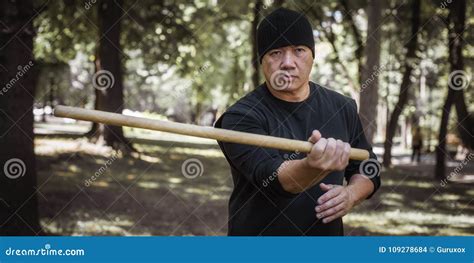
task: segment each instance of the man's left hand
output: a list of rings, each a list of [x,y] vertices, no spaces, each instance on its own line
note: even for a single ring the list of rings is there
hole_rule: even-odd
[[[353,196],[350,186],[346,186],[327,184],[321,183],[320,186],[322,190],[327,192],[317,200],[318,204],[315,208],[316,213],[316,217],[323,220],[323,223],[328,223],[347,214],[355,205],[356,201]]]

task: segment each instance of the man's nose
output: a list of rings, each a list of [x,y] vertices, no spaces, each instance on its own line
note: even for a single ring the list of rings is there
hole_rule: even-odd
[[[281,69],[291,69],[295,68],[295,58],[292,52],[284,52],[282,59]]]

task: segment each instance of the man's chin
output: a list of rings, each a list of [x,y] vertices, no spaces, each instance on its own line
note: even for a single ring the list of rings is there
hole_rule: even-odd
[[[280,91],[289,92],[293,92],[299,90],[302,86],[300,82],[299,84],[299,80],[298,82],[293,82],[289,85]]]

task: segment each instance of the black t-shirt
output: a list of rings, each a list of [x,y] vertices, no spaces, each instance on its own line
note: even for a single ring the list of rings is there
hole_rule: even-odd
[[[338,219],[326,224],[316,218],[315,208],[318,199],[323,193],[318,184],[299,194],[293,194],[284,190],[279,182],[276,171],[285,160],[293,160],[305,158],[306,154],[232,143],[218,142],[231,168],[234,186],[229,205],[228,235],[343,235],[342,219]],[[314,129],[320,130],[322,137],[339,139],[350,143],[352,147],[368,149],[372,159],[376,157],[366,139],[359,118],[355,101],[336,92],[310,82],[310,95],[304,102],[288,102],[272,96],[265,83],[242,98],[229,108],[217,121],[215,127],[259,134],[302,140],[307,141]],[[332,184],[342,185],[345,177],[347,181],[354,174],[359,173],[360,162],[351,160],[345,171],[330,173],[322,182]],[[371,179],[376,191],[381,184],[378,176]]]

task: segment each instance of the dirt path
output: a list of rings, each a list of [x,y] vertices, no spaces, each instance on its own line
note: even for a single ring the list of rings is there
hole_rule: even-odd
[[[68,139],[56,137],[39,137],[36,141],[41,222],[45,230],[54,235],[226,235],[227,203],[232,187],[232,182],[227,164],[219,149],[212,145],[181,142],[159,142],[154,145],[135,144],[142,154],[123,158],[106,148],[99,148],[88,143],[83,139]],[[379,193],[344,218],[347,235],[474,235],[474,207],[473,202],[474,192],[472,183],[449,182],[443,186],[439,181],[433,180],[426,166],[402,166],[382,172],[383,185]],[[183,177],[182,166],[189,159],[202,163],[202,174],[192,178]]]

